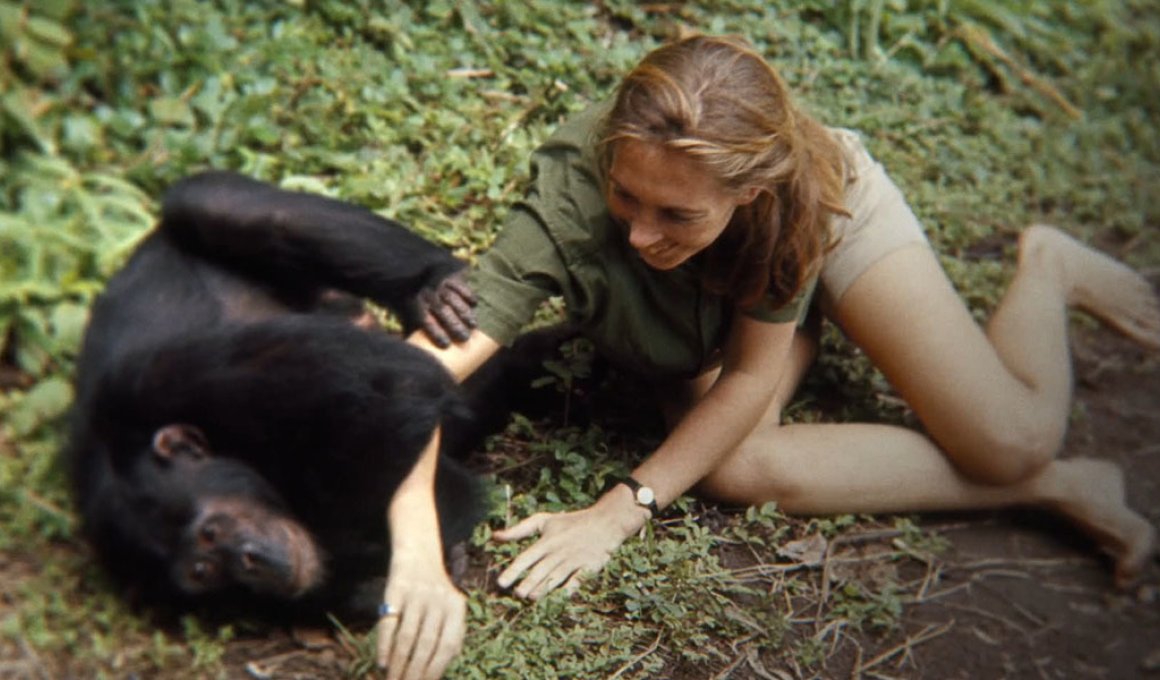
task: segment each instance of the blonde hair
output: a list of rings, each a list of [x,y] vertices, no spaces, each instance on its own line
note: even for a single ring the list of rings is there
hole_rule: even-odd
[[[841,148],[821,124],[795,107],[785,83],[773,67],[741,37],[694,36],[666,45],[648,54],[621,82],[599,137],[599,155],[606,170],[617,143],[631,138],[684,152],[727,188],[739,191],[754,187],[760,189],[757,199],[739,208],[723,233],[706,251],[705,287],[735,301],[742,308],[751,307],[767,296],[774,309],[790,301],[815,272],[830,241],[830,216],[846,213],[843,202],[846,171]]]

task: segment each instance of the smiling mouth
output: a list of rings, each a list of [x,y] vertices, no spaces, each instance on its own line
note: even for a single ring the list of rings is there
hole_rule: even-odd
[[[664,257],[655,251],[643,250],[638,250],[637,253],[639,258],[646,262],[646,263],[654,266],[664,261]]]
[[[670,247],[665,249],[655,250],[638,250],[637,254],[646,265],[651,268],[660,271],[666,271],[675,268],[680,262],[674,256],[674,250]]]

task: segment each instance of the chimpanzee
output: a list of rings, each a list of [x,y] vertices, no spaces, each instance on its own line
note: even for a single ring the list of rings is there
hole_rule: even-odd
[[[166,194],[159,226],[146,237],[94,306],[79,361],[67,457],[86,534],[109,570],[138,594],[195,603],[216,593],[232,602],[240,595],[369,615],[382,593],[364,585],[383,576],[388,564],[387,503],[440,423],[446,432],[436,479],[437,506],[445,545],[463,540],[481,515],[477,481],[449,454],[469,447],[478,422],[444,368],[428,354],[381,330],[358,326],[335,300],[366,298],[398,312],[406,329],[422,326],[435,336],[465,334],[471,321],[471,293],[457,276],[462,264],[443,249],[368,210],[317,195],[285,191],[233,173],[209,172],[181,180]]]

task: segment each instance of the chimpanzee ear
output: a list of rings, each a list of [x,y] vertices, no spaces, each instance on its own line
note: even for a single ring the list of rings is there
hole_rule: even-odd
[[[186,455],[196,458],[202,458],[210,456],[210,450],[204,434],[200,429],[194,426],[185,424],[171,424],[159,428],[153,436],[152,447],[154,453],[159,457],[169,459],[179,455]]]

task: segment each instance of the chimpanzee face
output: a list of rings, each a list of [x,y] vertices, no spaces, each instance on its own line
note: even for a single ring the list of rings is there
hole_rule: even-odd
[[[148,540],[139,542],[152,546],[152,552],[167,565],[171,581],[182,592],[192,595],[238,586],[260,593],[296,598],[324,581],[323,555],[310,533],[286,510],[280,497],[252,467],[236,459],[214,456],[200,429],[186,425],[169,425],[158,430],[152,441],[153,456],[146,456],[134,470],[137,494],[133,522]]]
[[[255,592],[288,597],[299,596],[320,584],[324,574],[320,552],[310,534],[294,519],[249,497],[215,497],[200,499],[197,512],[186,528],[172,561],[172,579],[182,591],[193,595],[239,584]]]

